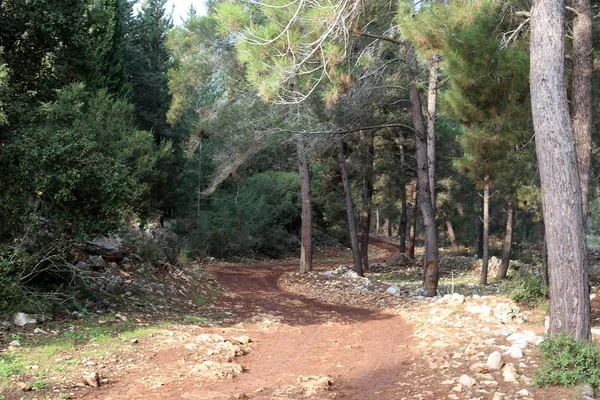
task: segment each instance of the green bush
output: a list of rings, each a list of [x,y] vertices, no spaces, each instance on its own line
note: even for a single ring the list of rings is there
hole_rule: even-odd
[[[540,347],[542,351],[545,365],[542,369],[536,371],[535,384],[539,386],[554,385],[572,386],[582,383],[590,384],[596,388],[600,387],[600,350],[593,344],[589,342],[579,342],[564,334],[560,334],[554,338],[544,341]]]
[[[549,290],[548,286],[544,284],[541,276],[523,269],[517,271],[513,274],[505,281],[500,286],[500,292],[509,296],[514,301],[518,303],[533,306],[544,300],[549,298]]]

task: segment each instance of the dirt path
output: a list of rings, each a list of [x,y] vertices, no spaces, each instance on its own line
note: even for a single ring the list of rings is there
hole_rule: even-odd
[[[195,399],[199,400],[244,398],[257,399],[290,399],[303,398],[326,399],[341,398],[355,400],[373,399],[386,400],[408,398],[424,391],[421,382],[432,379],[420,373],[418,358],[411,350],[414,344],[411,335],[413,327],[399,316],[372,311],[361,308],[327,305],[303,296],[282,291],[277,287],[277,281],[285,271],[293,271],[296,264],[279,265],[231,266],[212,270],[217,280],[225,287],[228,295],[213,306],[223,308],[233,315],[236,323],[216,328],[199,328],[188,334],[210,333],[233,337],[245,334],[253,340],[243,355],[235,359],[246,371],[233,379],[205,380],[189,374],[189,364],[197,359],[183,338],[179,343],[176,334],[172,340],[156,346],[149,353],[144,364],[124,373],[121,378],[86,395],[86,399],[120,400],[129,399]],[[394,245],[378,240],[375,245],[387,251],[384,258],[392,256],[397,249]],[[431,397],[423,396],[419,398],[436,398],[432,392]],[[324,384],[328,379],[332,385]]]

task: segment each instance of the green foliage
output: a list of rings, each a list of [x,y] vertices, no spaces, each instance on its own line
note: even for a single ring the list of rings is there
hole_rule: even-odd
[[[549,287],[544,284],[541,276],[525,270],[518,270],[510,276],[508,280],[502,282],[500,289],[501,293],[508,295],[515,302],[528,305],[533,306],[549,298]]]
[[[555,385],[570,386],[576,385],[580,383],[586,383],[591,385],[596,388],[600,388],[600,351],[593,343],[587,342],[579,342],[570,337],[565,334],[561,334],[555,337],[545,340],[540,346],[545,364],[540,370],[536,371],[535,384],[539,386]]]
[[[6,159],[10,160],[9,173],[2,178],[7,197],[13,202],[7,207],[11,212],[8,220],[14,224],[22,221],[21,216],[33,213],[48,220],[53,230],[59,229],[72,234],[93,234],[104,233],[117,228],[128,216],[149,210],[150,190],[162,173],[154,168],[159,159],[168,157],[169,150],[168,146],[157,147],[148,132],[138,131],[134,125],[132,107],[124,101],[115,99],[102,90],[95,96],[89,94],[82,85],[74,85],[62,91],[58,100],[43,106],[40,111],[40,122],[18,138],[6,148]]]
[[[26,366],[19,356],[9,353],[3,352],[5,353],[0,353],[0,377],[6,378],[10,378],[11,376],[19,374],[25,370]]]
[[[219,256],[249,256],[253,254],[259,254],[271,257],[280,257],[298,249],[298,241],[295,235],[299,229],[301,204],[300,198],[299,179],[297,173],[269,171],[251,176],[242,184],[220,189],[211,197],[209,207],[200,214],[199,225],[190,235],[190,246],[207,254]]]

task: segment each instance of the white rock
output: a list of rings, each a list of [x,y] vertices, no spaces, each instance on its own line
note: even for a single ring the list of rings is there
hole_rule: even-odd
[[[506,354],[512,358],[519,359],[523,358],[523,353],[521,349],[519,347],[513,346],[514,347],[510,347],[505,354]]]
[[[491,316],[492,312],[492,308],[486,305],[481,305],[477,306],[467,306],[466,311],[472,314],[477,314],[481,316]]]
[[[48,334],[48,332],[44,330],[39,328],[35,328],[33,332],[35,334]]]
[[[504,393],[496,392],[492,398],[492,400],[504,400],[505,396]]]
[[[530,396],[532,395],[528,390],[524,389],[517,391],[517,395],[524,396]]]
[[[36,316],[37,315],[33,315],[24,313],[19,313],[15,314],[13,323],[17,326],[23,327],[27,324],[35,324],[38,322]]]
[[[9,346],[14,347],[20,347],[21,345],[19,341],[18,340],[14,340],[9,343]]]
[[[517,375],[516,369],[512,363],[510,363],[505,365],[502,371],[502,375],[505,382],[517,382],[518,378],[518,373]]]
[[[386,294],[387,293],[391,295],[398,296],[400,291],[398,287],[392,286],[391,286],[386,290]]]
[[[518,341],[526,341],[526,339],[525,335],[521,332],[515,332],[517,333],[510,334],[510,335],[506,337],[506,340],[513,342]]]
[[[463,374],[459,379],[459,383],[463,386],[469,388],[470,388],[476,384],[476,380],[469,376],[465,374]]]
[[[494,351],[489,355],[486,363],[487,367],[491,370],[499,370],[501,369],[504,362],[502,356],[499,351]]]

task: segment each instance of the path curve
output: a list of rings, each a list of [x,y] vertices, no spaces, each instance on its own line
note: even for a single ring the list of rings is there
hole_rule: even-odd
[[[296,395],[285,397],[285,388],[294,386],[306,376],[328,376],[333,383],[329,391],[314,395],[314,399],[342,398],[349,400],[395,400],[423,392],[415,382],[420,377],[420,366],[414,364],[412,326],[399,316],[355,307],[330,305],[296,294],[280,290],[276,283],[284,272],[293,271],[298,263],[280,264],[214,267],[210,270],[226,290],[227,296],[217,302],[217,306],[229,310],[237,316],[237,320],[244,322],[211,330],[247,335],[254,341],[251,352],[235,360],[244,366],[246,372],[231,380],[201,381],[174,367],[184,356],[183,344],[159,351],[148,357],[146,365],[138,371],[132,372],[133,380],[122,380],[88,394],[87,399],[119,400],[130,399],[176,399],[219,400],[245,398],[258,400],[275,399],[297,399]],[[373,261],[380,262],[396,254],[398,246],[375,237],[371,244],[388,251],[385,256]],[[159,374],[180,375],[157,387],[148,384],[147,370]]]

